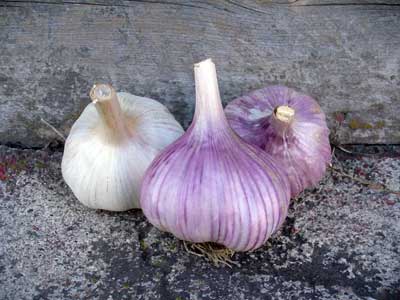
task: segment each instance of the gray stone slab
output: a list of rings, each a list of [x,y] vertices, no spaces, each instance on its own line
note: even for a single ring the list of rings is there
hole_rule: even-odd
[[[41,147],[58,136],[39,120],[43,118],[67,134],[71,125],[89,101],[87,94],[92,84],[98,81],[110,82],[119,90],[154,98],[165,104],[185,127],[191,122],[194,105],[194,91],[192,64],[210,56],[217,64],[222,98],[225,103],[254,89],[277,83],[296,88],[312,95],[320,102],[338,143],[400,143],[400,7],[398,1],[318,1],[314,0],[238,1],[69,1],[7,1],[0,2],[0,142]],[[335,120],[338,114],[345,119],[338,127]]]
[[[0,299],[119,299],[160,299],[164,300],[193,299],[299,299],[355,299],[369,299],[390,300],[400,298],[400,195],[385,193],[376,184],[367,187],[339,174],[329,173],[317,188],[307,191],[291,205],[290,213],[281,231],[255,252],[235,254],[232,259],[239,264],[231,268],[217,267],[202,258],[187,253],[181,242],[168,233],[162,233],[150,225],[139,210],[117,213],[91,210],[81,205],[62,181],[60,170],[61,152],[17,150],[0,147]],[[400,190],[400,148],[388,155],[342,158],[335,162],[335,167],[342,166],[345,172],[383,184],[394,190]]]

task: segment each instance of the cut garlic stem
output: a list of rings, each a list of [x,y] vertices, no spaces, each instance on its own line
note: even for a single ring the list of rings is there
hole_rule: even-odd
[[[221,121],[227,125],[227,121],[224,114],[221,102],[215,65],[210,58],[194,65],[194,69],[196,93],[196,100],[195,119],[201,121],[196,123],[199,124],[203,127],[211,128],[218,124],[221,125]]]
[[[278,106],[274,111],[273,116],[274,116],[271,121],[271,125],[272,125],[275,131],[278,136],[284,137],[287,135],[287,131],[292,123],[295,114],[295,110],[289,106],[283,105],[282,106]]]
[[[278,106],[275,110],[274,112],[277,119],[283,122],[287,122],[287,123],[291,122],[295,114],[295,110],[292,108],[288,106],[282,105],[284,106]]]
[[[117,94],[113,88],[113,87],[107,84],[97,84],[93,86],[90,92],[90,97],[98,112],[105,124],[107,128],[111,130],[115,137],[122,137],[127,135],[128,131],[125,124],[123,115],[117,96]]]

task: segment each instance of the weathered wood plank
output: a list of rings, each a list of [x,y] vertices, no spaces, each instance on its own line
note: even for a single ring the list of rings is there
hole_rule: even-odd
[[[298,0],[293,3],[279,4],[268,1],[105,1],[2,1],[0,8],[0,143],[21,143],[28,146],[41,146],[57,136],[39,121],[44,118],[66,134],[74,120],[89,101],[87,94],[91,85],[97,81],[110,81],[120,90],[156,98],[164,103],[186,127],[192,118],[194,99],[192,64],[206,57],[212,57],[217,65],[221,91],[224,102],[257,88],[278,83],[297,88],[316,97],[328,115],[329,123],[341,143],[400,143],[400,10],[394,1],[368,1],[368,5],[354,5],[366,1],[330,1]],[[345,120],[337,130],[335,125],[336,114],[344,114]],[[328,3],[336,5],[318,5]]]
[[[286,2],[293,5],[314,5],[318,6],[331,5],[343,5],[341,6],[348,5],[356,5],[360,6],[365,5],[363,6],[370,5],[395,6],[396,6],[400,5],[399,1],[397,0],[293,0]]]

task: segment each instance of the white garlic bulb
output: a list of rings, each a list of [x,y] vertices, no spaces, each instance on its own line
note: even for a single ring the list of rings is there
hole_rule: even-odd
[[[183,129],[166,107],[154,100],[125,93],[116,93],[111,86],[103,84],[93,86],[90,95],[92,102],[85,109],[74,124],[66,141],[62,162],[62,176],[80,202],[87,206],[92,208],[116,211],[122,211],[134,208],[139,208],[139,190],[142,178],[147,168],[157,154],[183,134]]]

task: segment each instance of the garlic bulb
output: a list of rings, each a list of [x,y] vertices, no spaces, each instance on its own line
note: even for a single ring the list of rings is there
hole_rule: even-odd
[[[161,153],[153,162],[147,171],[142,183],[141,194],[141,206],[148,220],[159,229],[173,233],[178,238],[194,242],[215,242],[237,251],[244,251],[258,248],[277,230],[286,217],[289,200],[289,185],[284,173],[268,154],[246,143],[231,130],[224,115],[219,93],[215,67],[211,60],[206,60],[195,65],[196,105],[194,120],[185,134]]]
[[[230,125],[244,140],[264,150],[280,162],[287,174],[291,185],[291,194],[293,198],[306,188],[317,184],[324,174],[331,160],[331,150],[329,140],[329,131],[325,120],[325,116],[317,102],[310,97],[283,86],[273,86],[257,90],[246,96],[241,97],[230,102],[224,110]]]
[[[136,96],[126,93],[118,93],[109,85],[101,84],[94,86],[90,93],[92,103],[88,105],[73,126],[66,141],[62,162],[62,172],[64,179],[80,202],[89,207],[114,211],[122,211],[139,207],[139,189],[142,178],[147,168],[159,151],[174,141],[183,134],[183,129],[165,107],[155,100]]]

